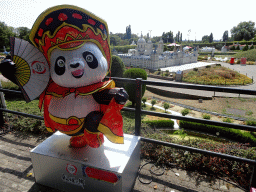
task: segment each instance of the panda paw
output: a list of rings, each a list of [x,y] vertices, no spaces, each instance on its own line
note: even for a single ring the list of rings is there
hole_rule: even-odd
[[[125,104],[129,97],[129,96],[125,90],[123,89],[125,88],[120,88],[117,93],[116,93],[114,97],[117,103],[123,105]]]

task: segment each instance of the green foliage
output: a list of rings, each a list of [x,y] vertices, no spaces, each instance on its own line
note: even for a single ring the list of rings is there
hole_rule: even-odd
[[[123,77],[126,78],[136,79],[137,78],[142,78],[143,80],[147,80],[147,74],[145,70],[144,69],[136,68],[131,68],[127,70],[124,73]],[[125,89],[127,92],[129,96],[129,100],[133,103],[133,107],[134,106],[136,99],[136,85],[133,83],[125,83]],[[142,85],[142,98],[144,94],[146,89],[146,85]]]
[[[173,32],[171,31],[166,33],[164,32],[163,31],[162,38],[163,42],[166,43],[173,43],[174,41]]]
[[[181,140],[186,139],[184,138],[188,135],[187,134],[184,130],[183,128],[182,130],[180,129],[176,131],[172,134],[180,135],[179,136],[183,139]]]
[[[156,128],[173,128],[174,126],[174,121],[170,120],[146,120],[148,121],[143,121],[143,123],[147,124],[151,127]]]
[[[255,24],[255,23],[251,21],[247,22],[241,22],[236,26],[234,26],[231,30],[232,38],[233,36],[235,41],[240,41],[244,39],[244,40],[248,41],[254,37],[256,32],[255,27],[254,28]]]
[[[157,100],[153,99],[151,101],[152,109],[153,107],[156,103],[156,101]]]
[[[184,116],[188,114],[189,114],[190,110],[186,108],[181,111],[182,116]]]
[[[144,97],[143,96],[142,101],[144,104],[144,108],[146,106],[145,103],[147,100],[147,99],[148,98]]]
[[[243,47],[242,51],[247,51],[249,49],[247,43],[246,46]]]
[[[247,58],[247,61],[255,61],[256,59],[256,49],[251,49],[253,50],[243,51],[245,52],[240,52],[234,55],[235,58],[240,58],[238,59],[243,58]]]
[[[164,102],[163,106],[165,110],[166,113],[166,110],[170,108],[170,104],[166,102]]]
[[[114,46],[112,49],[114,48],[117,52],[128,53],[129,48],[130,49],[134,49],[138,46],[136,45],[124,45],[122,46]]]
[[[210,120],[211,116],[208,114],[204,114],[202,115],[203,119],[205,119]]]
[[[240,46],[239,45],[235,47],[237,48],[234,50],[240,50]]]
[[[188,170],[193,171],[199,171],[200,173],[220,176],[223,175],[223,178],[228,179],[238,184],[244,188],[249,190],[251,175],[253,172],[253,166],[243,162],[238,162],[229,160],[222,158],[187,151],[150,143],[142,143],[141,152],[142,157],[149,159],[163,165],[169,166],[170,164],[174,164],[178,167]],[[249,147],[240,143],[226,142],[219,142],[211,141],[203,139],[197,139],[177,140],[176,137],[171,137],[167,134],[163,134],[149,133],[147,137],[167,142],[191,147],[215,152],[220,153],[252,159],[256,159],[256,153],[255,148]]]
[[[125,70],[125,66],[121,58],[117,56],[113,55],[112,56],[111,71],[110,75],[112,76],[110,77],[123,77],[123,74]]]
[[[250,119],[246,121],[245,124],[251,126],[256,126],[256,120],[252,119]]]
[[[212,134],[214,135],[218,132],[220,136],[225,137],[232,140],[239,142],[245,143],[249,143],[253,146],[256,146],[256,138],[249,132],[243,132],[240,130],[224,127],[211,125],[207,124],[191,122],[187,121],[180,121],[180,128],[188,129],[193,130],[199,131]]]
[[[223,121],[223,122],[232,123],[233,123],[234,120],[233,119],[226,117],[228,118],[224,118]]]
[[[213,41],[213,34],[211,33],[209,37],[209,43],[212,43]]]
[[[250,50],[254,49],[254,45],[252,45],[251,47],[250,45]]]
[[[30,31],[31,30],[26,27],[19,27],[18,29],[17,27],[18,33],[19,35],[17,36],[21,39],[23,39],[30,42],[29,37]]]
[[[229,49],[231,50],[235,50],[236,49],[234,45]]]
[[[14,32],[14,28],[12,27],[7,26],[4,22],[0,22],[0,52],[4,51],[3,48],[4,45],[8,51],[9,47],[9,44],[10,46],[9,40],[11,36],[16,36],[16,34]]]
[[[222,37],[223,41],[223,42],[228,41],[228,30],[226,30],[223,34],[223,39]]]

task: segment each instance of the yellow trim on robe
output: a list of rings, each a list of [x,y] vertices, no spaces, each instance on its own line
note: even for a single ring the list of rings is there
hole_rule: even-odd
[[[124,142],[124,138],[116,135],[106,126],[100,123],[98,127],[98,130],[105,135],[108,139],[109,140],[114,143],[123,144]]]

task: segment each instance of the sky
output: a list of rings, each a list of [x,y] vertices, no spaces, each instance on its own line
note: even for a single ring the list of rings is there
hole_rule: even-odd
[[[127,26],[131,25],[131,32],[138,35],[142,34],[145,35],[151,31],[151,37],[157,36],[161,36],[163,32],[167,32],[172,31],[176,35],[179,30],[182,34],[184,40],[186,39],[201,40],[203,35],[210,35],[212,32],[214,40],[218,40],[222,38],[224,31],[228,30],[230,37],[231,35],[230,30],[241,22],[246,21],[251,21],[256,22],[255,9],[255,0],[245,0],[241,1],[235,0],[216,0],[212,1],[204,0],[159,0],[155,1],[135,0],[72,0],[0,0],[0,21],[12,27],[27,27],[31,29],[37,17],[45,10],[50,7],[62,4],[66,4],[75,5],[85,9],[104,19],[108,23],[109,31],[113,33],[125,33]]]

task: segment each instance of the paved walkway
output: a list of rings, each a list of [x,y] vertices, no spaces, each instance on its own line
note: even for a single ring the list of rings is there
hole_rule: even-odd
[[[29,151],[42,142],[45,138],[24,134],[17,132],[13,132],[4,135],[0,135],[0,157],[1,161],[0,168],[0,192],[59,192],[61,191],[44,186],[35,183],[32,164]],[[133,191],[136,192],[144,191],[146,192],[157,191],[180,192],[178,191],[200,192],[227,191],[242,192],[242,190],[221,180],[212,178],[192,172],[176,169],[166,170],[162,176],[152,176],[149,170],[152,165],[147,165],[142,170],[140,174],[142,181],[147,182],[153,179],[152,183],[148,184],[142,184],[137,177],[137,179]],[[141,161],[142,166],[146,161]]]
[[[239,95],[240,94],[225,93],[221,92],[205,91],[190,89],[173,88],[167,87],[151,86],[153,87],[172,92],[176,93],[180,93],[188,95],[200,96],[205,97],[211,97],[215,95],[215,96],[232,97],[238,97]],[[254,79],[256,79],[255,70],[256,72],[256,65],[245,65],[247,66],[241,65],[231,65],[227,63],[221,62],[216,61],[215,63],[221,64],[222,66],[227,67],[234,70],[239,72],[245,75],[247,74],[247,76],[251,78],[254,76]],[[232,86],[232,88],[243,89],[256,90],[256,85],[254,82],[253,84],[242,86]],[[148,78],[148,80],[155,81],[166,82],[178,84],[187,84],[185,83],[179,82],[175,82],[158,79],[152,78]],[[239,96],[244,97],[256,97],[256,96],[250,95],[244,95],[242,94]],[[180,66],[180,70],[182,70],[184,66]],[[177,66],[175,66],[176,71],[177,70]]]

